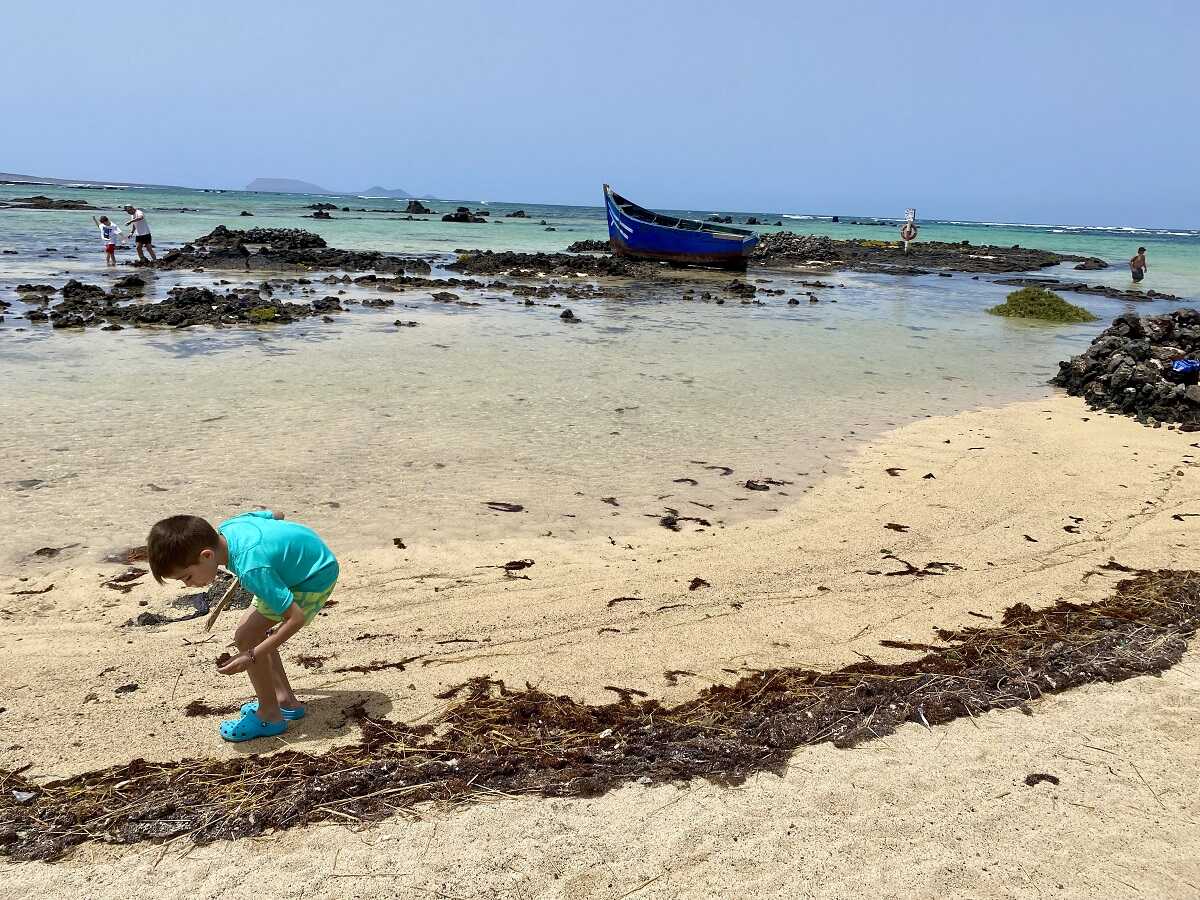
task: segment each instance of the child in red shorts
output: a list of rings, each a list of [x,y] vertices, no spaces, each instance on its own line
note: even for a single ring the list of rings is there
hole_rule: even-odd
[[[104,246],[107,266],[116,266],[115,252],[117,240],[123,235],[119,227],[111,223],[108,217],[101,215],[98,220],[93,215],[93,221],[99,229]]]

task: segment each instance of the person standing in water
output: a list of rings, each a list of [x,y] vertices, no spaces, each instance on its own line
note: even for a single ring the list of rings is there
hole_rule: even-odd
[[[143,262],[148,261],[144,251],[148,250],[151,260],[157,259],[152,240],[150,228],[141,209],[126,205],[123,210],[132,217],[126,224],[127,229],[132,226],[135,237],[135,245],[139,259]]]
[[[1146,258],[1146,247],[1139,247],[1135,256],[1131,258],[1129,264],[1133,281],[1138,283],[1142,281],[1148,268],[1148,264]]]

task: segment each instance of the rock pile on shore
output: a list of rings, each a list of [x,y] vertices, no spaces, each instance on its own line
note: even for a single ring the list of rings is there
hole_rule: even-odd
[[[1084,353],[1060,364],[1060,370],[1053,383],[1082,398],[1093,408],[1134,416],[1138,421],[1154,426],[1164,423],[1179,423],[1185,431],[1200,430],[1200,387],[1197,383],[1197,372],[1176,372],[1172,364],[1177,360],[1200,360],[1200,311],[1191,308],[1172,311],[1168,314],[1143,318],[1131,313],[1117,317],[1111,326],[1098,336]]]
[[[574,242],[568,246],[567,251],[571,253],[592,252],[608,252],[612,249],[609,240],[593,240],[589,239]]]
[[[377,251],[355,251],[330,248],[319,235],[300,229],[255,228],[239,230],[218,226],[212,232],[166,254],[150,266],[165,269],[232,269],[244,271],[259,270],[316,270],[373,271],[385,273],[412,273],[427,274],[432,270],[424,260],[386,255]]]

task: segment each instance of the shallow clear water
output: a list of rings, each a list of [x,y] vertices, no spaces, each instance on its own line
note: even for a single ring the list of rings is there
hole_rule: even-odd
[[[307,205],[322,202],[367,209],[403,209],[407,201],[340,195],[294,195],[149,189],[127,190],[79,189],[0,185],[0,200],[39,193],[57,197],[84,199],[106,210],[119,225],[127,219],[120,207],[127,202],[144,208],[158,242],[167,247],[181,244],[222,224],[232,227],[301,227],[321,234],[332,247],[446,254],[460,248],[562,251],[576,239],[608,239],[603,208],[465,201],[423,201],[438,214],[421,221],[404,221],[389,213],[332,211],[332,220],[312,220]],[[921,223],[920,239],[1006,246],[1012,244],[1103,258],[1112,269],[1067,274],[1090,282],[1131,288],[1127,263],[1139,246],[1147,246],[1151,272],[1143,286],[1195,299],[1200,293],[1200,231],[1180,228],[1139,228],[1128,226],[990,224],[934,221]],[[16,249],[41,271],[53,270],[66,252],[103,264],[102,253],[91,222],[92,212],[0,210],[0,249]],[[750,215],[772,222],[783,221],[783,228],[768,226],[756,229],[763,233],[785,230],[844,238],[896,239],[896,226],[851,225],[784,211],[749,211],[733,213],[739,221]],[[460,205],[493,211],[488,225],[441,223],[440,215]],[[509,220],[504,214],[523,208],[530,218]],[[704,218],[711,210],[675,210],[680,214]],[[242,209],[254,213],[254,218],[238,216]],[[632,198],[649,206],[653,198]],[[132,250],[126,249],[122,258],[132,258]],[[0,266],[11,265],[0,256]]]
[[[812,275],[766,275],[788,295],[764,297],[764,305],[684,303],[679,291],[647,287],[630,300],[569,301],[582,324],[565,325],[555,307],[517,305],[497,291],[472,292],[478,308],[449,307],[410,291],[389,310],[346,312],[337,321],[251,329],[66,333],[31,326],[11,314],[0,327],[0,455],[0,520],[18,525],[0,533],[0,559],[22,556],[38,546],[80,542],[97,551],[140,539],[153,519],[186,509],[215,517],[260,502],[315,525],[343,549],[474,536],[619,538],[673,509],[720,526],[780,509],[868,435],[915,418],[1042,395],[1058,361],[1078,352],[1125,304],[1092,296],[1081,299],[1102,321],[1085,326],[1034,326],[983,314],[1010,289],[966,276],[902,278],[848,273],[821,278],[836,285],[810,305],[798,281]],[[534,220],[472,226],[366,218],[313,222],[297,218],[305,199],[256,196],[136,192],[161,242],[179,242],[219,224],[313,226],[334,246],[430,252],[480,246],[561,249],[573,239],[603,234],[597,210],[526,206]],[[12,300],[11,286],[36,274],[61,284],[67,273],[103,283],[121,273],[102,273],[87,213],[0,212],[0,245],[20,252],[0,258],[0,296]],[[1033,234],[1020,242],[1083,253],[1124,246],[1113,236]],[[1151,253],[1193,297],[1200,280],[1187,274],[1193,258],[1164,239]],[[214,273],[158,273],[151,290],[158,296],[173,284],[242,278]],[[112,203],[117,193],[4,188],[6,194],[88,195]],[[760,476],[791,482],[760,493],[741,485]],[[522,513],[493,512],[485,501],[521,503]],[[168,200],[205,212],[164,214]],[[230,219],[228,211],[252,208],[255,218]],[[418,328],[393,328],[394,318],[417,320]],[[64,261],[62,252],[77,245],[84,258]],[[1139,304],[1141,312],[1168,310],[1171,304]],[[729,277],[696,273],[684,277],[721,282]],[[560,230],[545,233],[541,216]]]

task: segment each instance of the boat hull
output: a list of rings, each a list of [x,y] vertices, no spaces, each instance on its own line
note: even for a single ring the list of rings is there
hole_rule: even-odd
[[[704,223],[687,220],[671,220],[681,223],[682,227],[665,226],[641,220],[627,214],[618,205],[610,191],[606,192],[610,245],[616,255],[637,259],[663,261],[680,265],[689,265],[736,270],[746,270],[749,254],[757,242],[757,235],[731,228],[721,233],[708,230]]]

